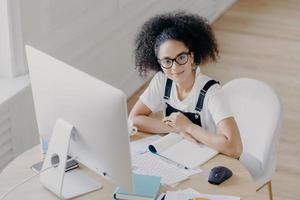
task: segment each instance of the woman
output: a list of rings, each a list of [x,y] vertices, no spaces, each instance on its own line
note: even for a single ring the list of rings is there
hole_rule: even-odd
[[[199,65],[211,61],[216,61],[218,54],[218,49],[216,41],[211,29],[204,19],[199,16],[182,12],[174,12],[155,16],[145,23],[137,35],[135,45],[135,60],[137,68],[142,76],[147,74],[151,70],[157,72],[147,88],[134,106],[130,113],[129,118],[139,130],[146,132],[157,133],[163,133],[174,132],[195,143],[200,142],[222,153],[234,158],[238,158],[242,151],[242,144],[238,128],[231,111],[228,103],[221,86],[215,81],[200,72]],[[165,117],[161,120],[155,119],[148,116],[153,112],[164,111]]]

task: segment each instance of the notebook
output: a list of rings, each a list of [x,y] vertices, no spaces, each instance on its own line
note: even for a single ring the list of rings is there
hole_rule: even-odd
[[[202,144],[196,144],[189,141],[184,138],[178,134],[174,133],[169,133],[169,134],[150,144],[148,148],[151,152],[159,155],[183,166],[186,168],[196,168],[203,164],[213,157],[219,153],[217,151]]]
[[[114,194],[114,198],[118,200],[154,200],[156,197],[159,191],[160,187],[160,180],[161,178],[156,176],[152,176],[137,174],[133,174],[133,193],[128,193],[125,188],[119,187],[117,188]]]

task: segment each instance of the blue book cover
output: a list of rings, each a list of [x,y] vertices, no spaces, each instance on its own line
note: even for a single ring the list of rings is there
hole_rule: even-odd
[[[127,200],[133,200],[137,199],[140,200],[154,200],[156,197],[159,191],[160,187],[160,183],[161,177],[144,175],[138,174],[133,174],[133,193],[128,193],[124,188],[120,187],[117,188],[114,194],[114,198],[116,199]]]

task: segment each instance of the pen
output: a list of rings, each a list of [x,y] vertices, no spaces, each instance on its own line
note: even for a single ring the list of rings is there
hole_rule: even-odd
[[[162,155],[155,153],[153,153],[159,156],[165,160],[165,161],[173,164],[180,168],[185,169],[189,169],[189,167],[185,166],[170,159]]]

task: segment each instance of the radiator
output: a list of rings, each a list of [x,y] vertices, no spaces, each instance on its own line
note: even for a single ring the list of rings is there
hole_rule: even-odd
[[[1,90],[0,99],[0,173],[6,165],[16,157],[25,151],[39,143],[37,125],[35,117],[31,88],[29,82],[28,76],[23,77],[22,79],[6,81],[0,80],[0,92]]]
[[[13,148],[12,136],[11,131],[11,121],[9,111],[8,109],[2,108],[2,110],[0,110],[0,171],[4,168],[6,164],[10,162],[14,157]]]

